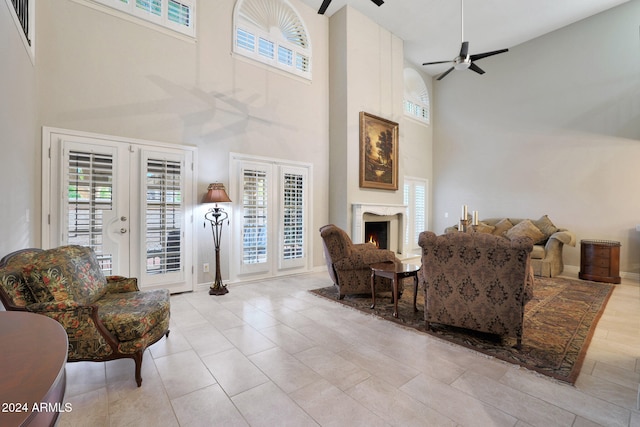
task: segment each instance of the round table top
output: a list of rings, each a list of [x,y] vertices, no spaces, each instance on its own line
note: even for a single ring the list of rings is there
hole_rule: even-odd
[[[420,266],[412,264],[407,264],[400,262],[379,262],[379,263],[370,264],[370,268],[375,271],[379,271],[399,273],[412,273],[418,271],[420,268]]]
[[[59,323],[43,315],[14,311],[8,312],[0,311],[0,342],[2,346],[0,353],[0,404],[7,406],[0,409],[0,425],[23,425],[32,414],[33,405],[48,401],[50,391],[63,380],[67,358],[68,337],[65,330]]]

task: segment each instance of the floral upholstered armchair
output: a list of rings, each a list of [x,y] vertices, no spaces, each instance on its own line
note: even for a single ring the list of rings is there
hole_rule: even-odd
[[[343,299],[346,294],[371,294],[371,269],[369,265],[380,262],[400,262],[392,251],[377,248],[374,243],[354,244],[346,232],[333,224],[328,224],[319,229],[323,242],[326,262],[329,274],[339,292],[338,298]],[[376,277],[376,291],[392,291],[392,283],[387,279]],[[399,283],[399,292],[402,292],[402,283]]]
[[[419,274],[420,283],[425,292],[425,319],[428,329],[431,323],[448,325],[517,339],[517,348],[521,347],[525,305],[533,296],[533,273],[530,267],[530,255],[534,241],[526,237],[510,240],[495,235],[479,233],[454,233],[437,236],[429,231],[420,233],[419,244],[422,249],[422,265]]]
[[[122,358],[132,358],[135,362],[135,377],[138,387],[142,383],[141,372],[142,360],[145,349],[169,333],[170,303],[168,290],[139,291],[136,279],[117,276],[104,276],[93,250],[87,247],[71,245],[48,250],[26,249],[11,253],[0,260],[0,300],[6,310],[27,311],[47,316],[59,322],[68,334],[68,361],[104,361]]]

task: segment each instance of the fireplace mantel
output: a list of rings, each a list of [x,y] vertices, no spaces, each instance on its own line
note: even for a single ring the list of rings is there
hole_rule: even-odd
[[[397,252],[402,254],[402,238],[405,234],[407,225],[408,206],[404,205],[384,204],[354,203],[352,206],[352,239],[354,243],[365,243],[364,230],[365,214],[372,214],[382,216],[393,216],[397,215],[399,217],[398,242],[398,247]]]

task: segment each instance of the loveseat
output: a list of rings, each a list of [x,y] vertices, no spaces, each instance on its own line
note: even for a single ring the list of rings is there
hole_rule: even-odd
[[[427,329],[434,323],[453,326],[498,335],[504,337],[516,337],[518,349],[522,341],[525,304],[533,297],[533,279],[530,273],[530,254],[533,245],[531,239],[524,237],[518,237],[511,240],[486,233],[451,233],[438,236],[426,230],[419,235],[419,244],[422,249],[422,264],[418,275],[420,285],[425,293],[425,318]]]
[[[47,316],[59,322],[64,328],[68,337],[68,361],[104,361],[122,358],[132,358],[135,362],[135,377],[138,387],[142,383],[141,370],[143,354],[147,347],[169,334],[170,303],[168,290],[139,291],[136,279],[104,275],[92,249],[83,246],[69,245],[47,250],[37,249],[25,249],[11,253],[0,260],[0,300],[6,310],[27,311]]]
[[[563,245],[576,246],[576,235],[565,228],[557,228],[546,214],[541,217],[536,220],[517,218],[490,218],[481,220],[478,226],[472,227],[472,232],[488,233],[509,238],[527,236],[535,242],[531,255],[531,263],[535,276],[552,277],[559,275],[564,270],[563,257]],[[445,229],[445,233],[458,232],[458,226],[453,226]]]

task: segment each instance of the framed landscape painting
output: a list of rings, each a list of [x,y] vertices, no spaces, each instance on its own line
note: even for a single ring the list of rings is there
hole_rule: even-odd
[[[394,122],[360,111],[360,164],[359,183],[361,188],[368,188],[394,190],[398,190],[398,124]]]

